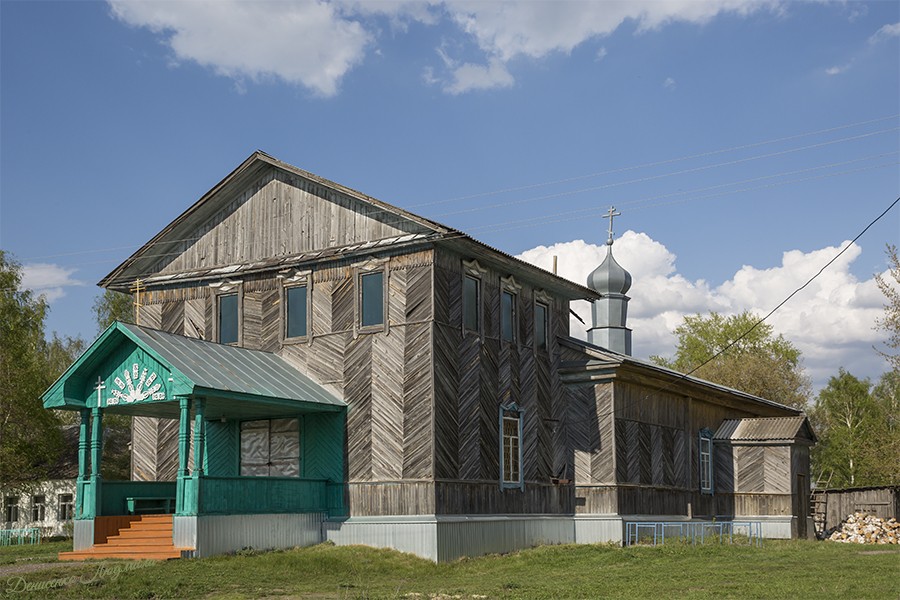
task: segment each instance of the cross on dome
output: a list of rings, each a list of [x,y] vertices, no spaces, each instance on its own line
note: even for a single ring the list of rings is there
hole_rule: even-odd
[[[609,220],[608,238],[607,245],[613,245],[613,218],[616,216],[621,216],[621,213],[617,212],[614,206],[610,206],[607,214],[602,217],[610,219]]]

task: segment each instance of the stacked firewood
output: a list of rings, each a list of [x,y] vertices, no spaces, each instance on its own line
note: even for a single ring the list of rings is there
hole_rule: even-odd
[[[827,539],[845,543],[876,544],[900,544],[900,523],[895,518],[885,519],[863,513],[857,512],[848,516],[839,527],[832,529]]]

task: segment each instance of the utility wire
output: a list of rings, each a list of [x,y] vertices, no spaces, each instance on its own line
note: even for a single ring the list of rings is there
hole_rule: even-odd
[[[714,150],[701,153],[636,165],[628,166],[582,175],[550,181],[519,186],[467,195],[441,200],[411,205],[408,207],[413,208],[442,204],[544,187],[581,180],[638,169],[659,166],[741,150],[822,134],[898,118],[900,113],[888,116],[819,130],[752,143]]]
[[[826,145],[854,140],[900,129],[900,126],[850,137],[833,140],[803,147],[790,149],[773,153],[758,155],[721,163],[641,178],[575,190],[540,196],[480,207],[435,215],[437,217],[456,215],[488,209],[554,199],[566,196],[616,187],[711,169],[764,158],[768,158],[815,148]],[[30,262],[77,255],[107,252],[132,249],[132,246],[101,249],[88,250],[19,259]],[[193,237],[164,241],[168,244],[185,242],[189,243],[200,241],[201,237]],[[169,256],[175,253],[153,255],[145,255],[146,258],[161,257]],[[116,260],[112,259],[85,264],[105,264]],[[867,122],[880,121],[891,117],[886,117]],[[850,126],[844,126],[823,131],[830,131]],[[721,186],[734,185],[737,183],[726,183]],[[641,167],[637,166],[624,169],[629,170]],[[749,147],[760,144],[749,144],[744,147]],[[666,162],[674,162],[680,159],[674,159]],[[833,163],[833,167],[843,163]],[[857,161],[866,159],[853,159]]]
[[[486,205],[437,214],[436,217],[451,216],[481,211],[496,208],[503,208],[538,201],[551,199],[618,187],[631,184],[648,182],[670,177],[698,172],[726,166],[730,166],[751,161],[782,156],[788,154],[848,141],[853,141],[864,138],[900,130],[900,126],[877,131],[790,149],[708,165],[672,172],[654,175],[568,191],[516,200]]]

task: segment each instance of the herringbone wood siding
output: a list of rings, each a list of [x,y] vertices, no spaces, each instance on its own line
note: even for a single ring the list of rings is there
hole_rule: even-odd
[[[557,513],[574,510],[571,489],[549,483],[552,476],[573,470],[567,430],[569,417],[565,388],[560,384],[555,359],[555,335],[569,318],[561,303],[551,307],[551,347],[549,352],[536,352],[533,343],[533,314],[534,290],[524,281],[515,298],[516,318],[514,342],[500,341],[500,279],[508,274],[487,270],[481,276],[481,332],[462,331],[461,289],[464,257],[447,252],[438,252],[434,276],[435,475],[441,481],[437,489],[437,511],[441,514],[504,512],[538,512]],[[498,428],[499,406],[514,402],[523,410],[522,469],[526,483],[525,493],[500,489],[500,444]]]

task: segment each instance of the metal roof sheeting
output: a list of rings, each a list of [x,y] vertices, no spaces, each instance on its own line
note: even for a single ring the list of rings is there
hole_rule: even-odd
[[[299,371],[280,356],[270,353],[196,339],[130,324],[118,323],[120,327],[125,328],[189,379],[196,387],[230,393],[299,401],[338,406],[347,406],[344,401]]]
[[[790,441],[800,438],[815,441],[815,436],[805,416],[791,417],[749,418],[727,420],[722,423],[714,435],[714,440],[745,441]]]

